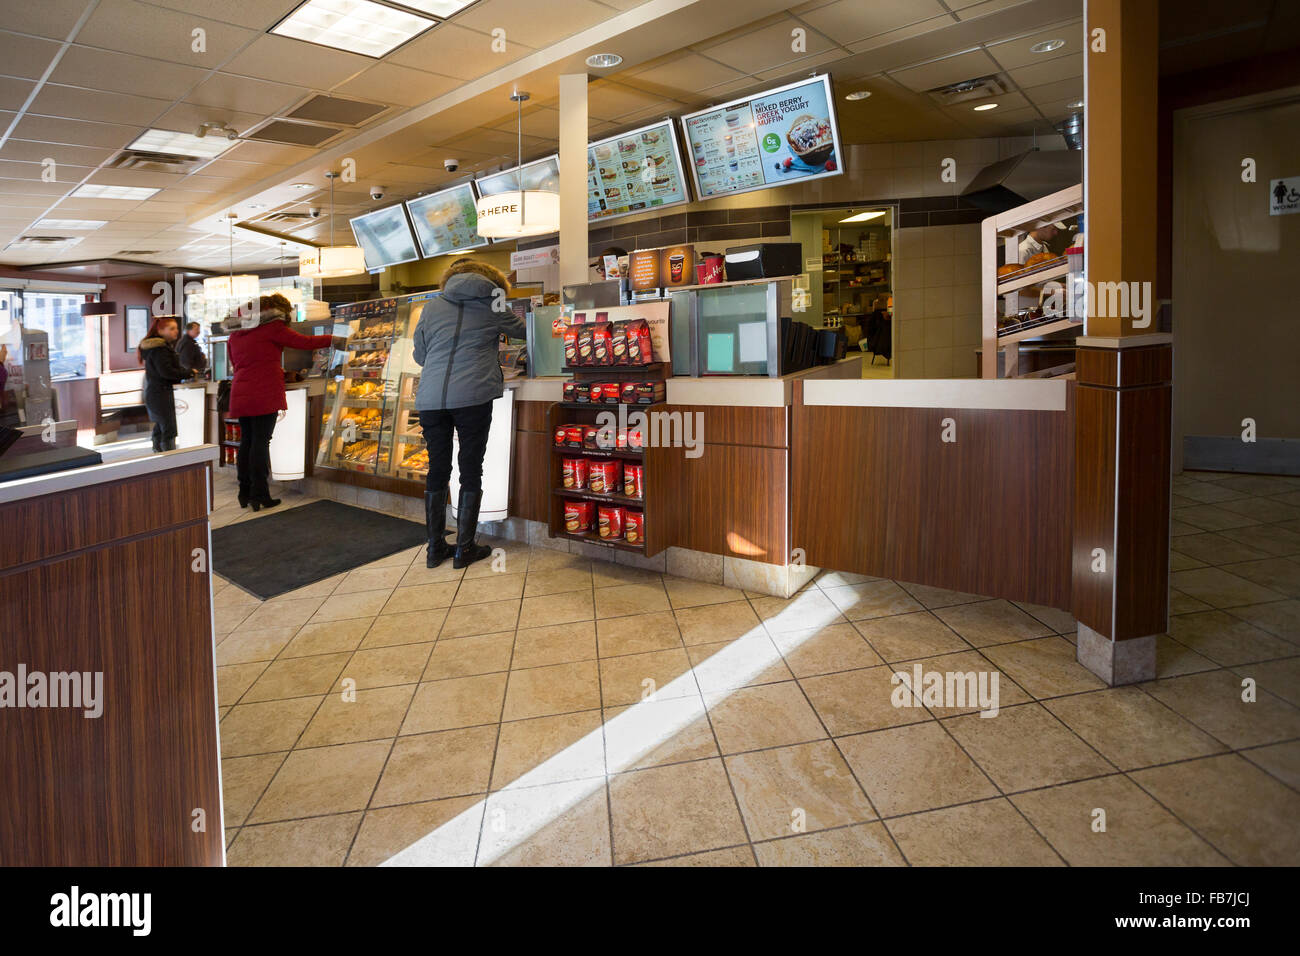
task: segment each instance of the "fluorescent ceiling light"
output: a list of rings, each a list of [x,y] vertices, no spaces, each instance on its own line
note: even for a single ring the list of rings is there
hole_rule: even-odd
[[[871,91],[865,90],[859,90],[846,94],[845,99],[851,101],[857,101],[867,99],[872,95]]]
[[[840,220],[840,223],[848,223],[868,221],[874,219],[882,217],[886,215],[886,211],[882,210],[865,212],[850,216],[844,219]]]
[[[43,218],[35,223],[34,228],[67,231],[76,231],[81,230],[88,231],[98,229],[106,225],[108,221],[69,219],[63,219]]]
[[[1035,53],[1044,53],[1054,51],[1064,46],[1066,42],[1062,39],[1052,39],[1054,40],[1040,42],[1035,44],[1030,47],[1030,52]]]
[[[397,5],[443,19],[449,18],[475,1],[476,0],[392,0]]]
[[[994,109],[999,105],[996,103],[988,103],[973,107],[973,111],[985,111]]]
[[[1084,107],[1084,100],[1078,100],[1068,104],[1068,108],[1073,109],[1078,109]]]
[[[127,147],[132,150],[210,158],[216,157],[231,148],[236,143],[223,136],[206,136],[201,138],[189,133],[158,129],[149,129]]]
[[[137,187],[97,184],[84,184],[70,194],[71,198],[87,198],[133,200],[143,200],[149,198],[159,192],[158,188]]]
[[[622,56],[614,53],[597,53],[586,58],[586,63],[589,67],[596,68],[611,68],[619,65],[623,60]]]
[[[399,46],[436,25],[436,21],[366,0],[307,0],[268,32],[270,33],[376,58],[381,58]]]

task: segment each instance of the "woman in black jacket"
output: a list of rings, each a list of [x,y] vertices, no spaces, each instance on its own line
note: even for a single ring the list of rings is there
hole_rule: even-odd
[[[149,418],[154,424],[152,435],[153,451],[158,452],[174,450],[177,433],[173,385],[193,376],[193,371],[182,365],[175,350],[175,344],[179,336],[179,320],[177,316],[158,316],[154,320],[146,337],[138,345],[138,356],[145,369],[144,399]]]

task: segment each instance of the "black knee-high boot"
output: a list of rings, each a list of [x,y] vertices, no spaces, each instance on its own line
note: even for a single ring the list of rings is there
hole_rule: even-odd
[[[491,553],[491,547],[475,544],[478,516],[483,495],[481,489],[472,489],[460,488],[457,515],[457,539],[453,564],[454,568],[461,569],[476,561],[488,557]]]
[[[437,568],[444,559],[453,553],[453,549],[445,539],[447,533],[445,509],[448,491],[445,487],[437,492],[426,491],[425,496],[426,524],[428,539],[426,568]]]

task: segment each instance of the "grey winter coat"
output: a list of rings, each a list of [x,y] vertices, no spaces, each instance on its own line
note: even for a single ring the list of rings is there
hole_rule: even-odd
[[[498,337],[502,332],[516,338],[525,338],[525,324],[506,308],[504,296],[497,297],[498,286],[483,275],[472,272],[460,272],[446,280],[441,296],[425,305],[413,337],[413,360],[423,367],[415,402],[418,411],[460,408],[486,403],[503,395],[504,387],[498,356]],[[493,309],[494,301],[499,301],[498,312]]]

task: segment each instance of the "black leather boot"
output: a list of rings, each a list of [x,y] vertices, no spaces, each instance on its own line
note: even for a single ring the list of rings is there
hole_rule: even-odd
[[[250,490],[248,484],[240,484],[237,499],[241,509],[247,508],[250,500]]]
[[[487,557],[491,554],[491,547],[475,544],[478,516],[482,499],[482,491],[462,488],[459,494],[457,514],[457,539],[453,563],[453,568],[462,569],[474,562]]]
[[[445,558],[453,554],[454,548],[446,542],[445,509],[448,490],[444,487],[440,492],[425,491],[426,523],[428,538],[426,568],[437,568]]]

